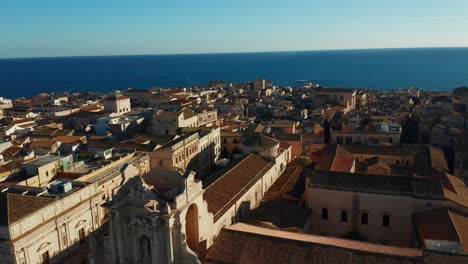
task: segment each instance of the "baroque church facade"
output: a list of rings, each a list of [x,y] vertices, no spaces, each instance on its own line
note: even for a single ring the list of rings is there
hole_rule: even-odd
[[[122,187],[112,200],[104,206],[108,211],[109,221],[109,234],[108,241],[109,253],[113,263],[187,263],[199,263],[222,229],[240,220],[242,211],[246,212],[258,205],[263,195],[281,174],[291,158],[291,148],[289,147],[276,157],[265,158],[257,154],[249,154],[235,166],[229,170],[204,190],[201,181],[196,180],[194,172],[171,168],[155,168],[146,176],[132,178]]]

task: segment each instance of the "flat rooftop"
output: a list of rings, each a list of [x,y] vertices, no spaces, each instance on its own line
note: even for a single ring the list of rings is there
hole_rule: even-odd
[[[62,156],[52,155],[48,154],[48,155],[41,156],[34,159],[30,161],[25,162],[22,164],[29,165],[38,166],[42,166],[59,160],[67,156]]]
[[[441,200],[445,199],[443,188],[440,182],[427,178],[412,177],[388,175],[378,175],[354,173],[323,171],[319,171],[308,169],[306,172],[306,176],[309,180],[309,187],[316,188],[358,192],[377,193],[382,194],[406,196],[412,196],[416,198],[434,199]]]

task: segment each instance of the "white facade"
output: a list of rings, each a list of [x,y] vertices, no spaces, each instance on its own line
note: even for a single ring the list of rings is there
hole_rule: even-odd
[[[194,173],[189,173],[183,170],[156,168],[143,181],[140,177],[132,179],[111,202],[105,206],[109,209],[110,219],[110,228],[113,263],[200,263],[198,256],[203,254],[212,245],[221,229],[234,223],[247,214],[249,210],[257,206],[264,194],[275,182],[285,169],[287,164],[290,160],[291,148],[289,147],[269,163],[261,173],[261,177],[255,177],[255,182],[251,182],[248,189],[242,189],[239,197],[225,205],[225,208],[217,213],[216,218],[209,210],[209,202],[203,198],[207,189],[202,189],[201,181],[196,181]],[[222,186],[222,188],[229,188],[229,186]],[[246,204],[250,204],[247,209]]]
[[[129,98],[125,96],[118,96],[114,97],[111,97],[107,99],[104,100],[104,110],[109,113],[115,113],[119,115],[126,113],[131,111],[131,105],[130,98]]]

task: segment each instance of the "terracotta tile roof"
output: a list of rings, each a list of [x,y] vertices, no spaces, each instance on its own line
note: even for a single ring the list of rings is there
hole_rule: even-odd
[[[464,208],[468,208],[468,189],[463,180],[447,173],[445,173],[447,180],[449,181],[452,188],[450,188],[444,187],[443,189],[445,197],[449,200],[460,205],[466,207]]]
[[[57,136],[56,138],[55,136],[55,141],[62,142],[60,143],[67,144],[74,144],[81,143],[87,137],[83,136]]]
[[[361,144],[346,144],[344,145],[339,145],[337,149],[337,153],[343,155],[354,153],[370,154],[379,155],[387,155],[408,156],[413,156],[426,151],[429,145],[404,144],[387,146],[377,146]]]
[[[4,150],[1,154],[5,156],[14,156],[18,154],[22,149],[22,147],[16,146],[12,146]]]
[[[286,169],[269,189],[268,192],[288,192],[293,190],[295,185],[297,182],[301,177],[300,177],[304,169],[300,166],[294,165],[290,166],[289,165]]]
[[[92,105],[82,106],[81,109],[82,111],[89,112],[98,112],[104,110],[104,108],[100,105],[94,104]]]
[[[335,156],[337,149],[337,145],[331,144],[326,144],[322,150],[316,164],[316,169],[319,170],[329,171],[332,167]]]
[[[248,137],[241,143],[248,146],[259,147],[268,147],[266,148],[273,147],[279,145],[278,141],[272,138],[266,136],[260,133],[254,133]]]
[[[354,160],[354,158],[350,156],[336,156],[333,162],[331,169],[331,171],[344,172],[350,172],[350,170],[353,164]]]
[[[418,249],[390,246],[337,238],[325,237],[267,229],[239,223],[227,228],[222,229],[215,243],[211,248],[204,263],[240,263],[244,264],[269,263],[273,264],[280,263],[385,263],[414,263],[423,258],[423,251]]]
[[[34,123],[20,124],[17,125],[22,128],[27,128],[36,126],[37,125],[34,121]]]
[[[268,169],[272,167],[273,163],[268,161],[261,156],[254,154],[250,154],[235,166],[208,187],[205,191],[203,195],[208,204],[208,211],[213,214],[216,221],[236,200],[238,198],[248,190],[248,188],[258,181]]]
[[[298,204],[298,200],[274,199],[269,200],[262,200],[259,206],[252,210],[249,215],[248,223],[253,225],[262,226],[266,222],[270,223],[279,228],[283,230],[298,230],[292,232],[301,232],[307,225],[311,212],[311,210],[305,208]]]
[[[177,99],[173,101],[171,102],[173,102],[185,104],[190,104],[191,102],[191,101],[184,99]]]
[[[445,155],[442,149],[435,147],[431,146],[429,147],[431,163],[433,168],[439,171],[441,171],[448,172],[449,170],[446,158],[445,159]]]
[[[7,225],[11,224],[44,207],[56,201],[52,198],[40,197],[10,193],[0,193],[0,225]]]
[[[35,141],[30,144],[30,147],[35,148],[44,148],[49,149],[53,147],[56,142],[52,141],[48,140],[50,141]]]
[[[56,130],[53,134],[53,136],[72,136],[74,132],[74,130],[72,129],[58,129],[60,130]]]
[[[281,141],[280,144],[280,149],[287,149],[292,146],[290,145],[292,144],[286,143],[288,142]]]
[[[221,130],[220,133],[221,137],[241,137],[243,134],[240,132],[236,132],[224,130]]]
[[[465,252],[468,252],[468,216],[457,213],[453,211],[449,211],[449,214],[456,231],[458,235],[458,237],[463,246]]]
[[[423,244],[425,248],[432,249],[428,243],[429,240],[456,242],[461,243],[461,244],[465,253],[468,252],[468,215],[455,212],[454,210],[447,208],[437,209],[418,213],[413,216],[413,223],[416,233]]]
[[[110,137],[107,135],[101,135],[103,136],[97,135],[93,135],[89,137],[89,139],[90,141],[95,140],[100,140],[105,139]]]
[[[11,172],[11,169],[5,168],[7,167],[0,166],[0,173]]]
[[[413,223],[416,232],[424,246],[427,247],[426,240],[441,240],[457,242],[459,241],[457,233],[453,225],[447,208],[438,209],[421,212],[413,215]],[[445,228],[438,228],[442,226]]]
[[[135,137],[130,140],[131,141],[138,144],[147,144],[151,141],[151,137],[144,135],[140,135]]]
[[[20,124],[33,122],[35,120],[32,118],[27,118],[23,119],[20,119],[12,121],[12,124]]]

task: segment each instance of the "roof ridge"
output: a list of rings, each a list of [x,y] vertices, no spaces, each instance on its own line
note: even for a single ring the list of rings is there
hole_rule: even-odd
[[[456,231],[459,242],[462,242],[462,237],[461,239],[460,233],[454,220],[452,216],[452,213],[455,213],[451,211],[450,208],[447,208],[447,212],[450,219],[455,230]]]
[[[250,156],[255,154],[253,153],[249,153],[251,154],[248,154],[245,158],[240,161],[227,171],[220,177],[210,184],[206,189],[207,190],[217,182],[221,179],[225,177],[224,176],[230,172],[235,168],[243,161],[249,157]]]
[[[363,252],[367,252],[375,254],[396,256],[406,258],[423,257],[423,250],[415,248],[401,247],[400,246],[384,245],[368,242],[351,240],[342,238],[329,237],[310,234],[288,232],[280,230],[275,230],[267,229],[242,223],[237,223],[223,229],[225,229],[231,232],[240,232],[253,234],[264,237],[271,237],[286,240],[290,240],[314,244],[323,245]],[[365,245],[371,245],[383,249],[380,251],[364,248]],[[339,244],[336,242],[346,242],[351,242],[351,245]],[[404,252],[396,252],[398,249],[406,251]],[[290,236],[285,236],[285,234],[290,234]]]

